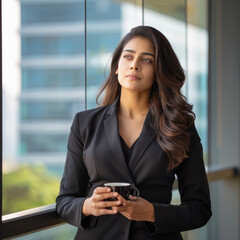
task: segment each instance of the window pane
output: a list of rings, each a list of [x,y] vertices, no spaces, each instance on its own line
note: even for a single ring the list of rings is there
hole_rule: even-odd
[[[96,107],[96,98],[98,91],[108,75],[108,71],[110,63],[110,59],[111,55],[117,46],[122,36],[126,34],[132,27],[142,24],[142,0],[134,1],[135,4],[125,1],[113,1],[107,0],[99,1],[95,0],[93,1],[87,1],[87,65],[87,108],[91,108]]]
[[[29,133],[22,133],[20,137],[21,143],[20,147],[22,155],[34,153],[50,153],[65,152],[65,150],[67,143],[67,138],[68,138],[67,134],[59,134],[37,133],[33,134]]]
[[[59,89],[66,89],[79,88],[84,89],[84,82],[80,80],[84,75],[84,69],[73,69],[66,69],[68,68],[63,69],[59,69],[55,68],[56,69],[40,68],[39,69],[33,68],[35,69],[22,68],[22,82],[21,80],[22,87],[22,91],[35,90],[40,90],[40,91],[44,89],[46,90]]]
[[[85,18],[84,17],[82,9],[84,9],[84,5],[83,1],[79,1],[66,3],[52,3],[52,1],[46,2],[48,1],[43,1],[43,3],[39,2],[34,3],[30,1],[26,2],[22,1],[21,8],[21,14],[22,12],[21,21],[22,25],[32,24],[36,24],[45,23],[45,24],[62,22],[71,22],[80,21]]]
[[[37,120],[35,121],[46,120],[72,120],[72,116],[76,113],[75,111],[82,108],[81,103],[79,102],[68,101],[62,102],[64,101],[56,102],[50,101],[42,102],[38,102],[30,101],[26,102],[22,101],[21,104],[21,118],[22,122],[30,121]]]
[[[75,233],[76,235],[77,228],[72,226],[68,224],[64,224],[64,225],[59,226],[48,229],[34,233],[29,234],[21,237],[13,238],[16,240],[41,240],[45,239],[58,240],[70,240],[74,239]]]
[[[145,25],[149,25],[155,27],[165,35],[171,44],[179,59],[182,66],[186,71],[187,68],[187,37],[186,39],[187,34],[186,19],[187,18],[186,13],[186,0],[173,1],[169,1],[159,0],[160,1],[145,0],[144,3],[146,9],[144,9],[144,19]],[[184,88],[185,93],[186,95],[186,91]]]
[[[87,92],[87,108],[92,108],[96,106],[95,99],[99,88],[105,80],[108,72],[111,54],[116,47],[121,37],[133,27],[143,23],[142,0],[133,1],[96,0],[86,1],[87,61],[85,66],[85,32],[84,1],[25,1],[13,1],[10,6],[6,0],[3,4],[4,23],[3,30],[3,57],[5,65],[3,67],[3,157],[4,164],[3,185],[3,213],[6,214],[47,204],[53,203],[58,193],[59,185],[65,159],[68,134],[75,113],[85,108],[85,92]],[[196,124],[202,139],[206,155],[207,149],[207,76],[207,19],[206,1],[161,1],[144,0],[144,24],[153,26],[163,32],[170,41],[186,71],[188,80],[183,90],[189,101],[194,104],[194,110],[197,116]],[[24,236],[24,239],[42,239],[45,233],[49,239],[73,239],[75,229],[65,236],[60,231],[68,232],[65,226],[59,227]],[[179,203],[179,196],[173,193],[173,203]],[[198,236],[205,236],[205,229],[203,235],[199,235],[197,231],[194,240]],[[198,9],[192,12],[185,9]],[[88,82],[85,87],[85,77]],[[187,240],[188,234],[184,233]]]
[[[121,5],[122,4],[116,1],[106,0],[101,1],[95,0],[91,0],[93,1],[87,1],[87,20],[94,21],[96,25],[96,20],[115,20],[119,21],[121,18],[121,9],[120,7]]]
[[[192,0],[188,2],[189,6],[188,15],[188,40],[188,53],[187,57],[188,61],[187,70],[188,68],[188,83],[187,88],[189,102],[194,105],[193,109],[196,114],[196,126],[198,130],[203,145],[205,161],[208,162],[207,156],[208,148],[208,140],[207,136],[208,132],[208,114],[207,116],[208,109],[207,105],[208,99],[208,37],[208,22],[207,18],[208,14],[208,8],[207,10],[208,0],[198,1],[194,1]],[[192,9],[190,12],[190,8]]]
[[[146,9],[144,9],[145,16],[144,14],[145,25],[150,25],[160,30],[168,38],[180,61],[180,62],[186,73],[187,81],[183,88],[183,93],[187,98],[189,103],[194,105],[193,110],[196,114],[196,126],[202,141],[204,152],[204,157],[207,164],[207,100],[207,73],[208,59],[207,55],[208,49],[207,14],[207,1],[197,0],[183,1],[185,0],[175,1],[170,1],[158,0],[160,1],[145,0],[144,5]],[[185,240],[190,239],[198,240],[207,239],[207,228],[205,227],[192,231],[184,232],[183,236]],[[175,191],[173,192],[173,204],[179,203],[179,198]]]
[[[6,214],[39,206],[54,203],[59,190],[59,185],[63,170],[65,159],[69,132],[75,113],[85,108],[85,89],[84,34],[84,1],[18,1],[11,0],[3,2],[3,36],[3,117],[3,214]]]
[[[60,56],[63,55],[74,55],[83,53],[84,49],[83,38],[83,36],[22,36],[22,49],[21,47],[23,57],[30,57],[28,56],[34,57],[52,55]]]
[[[187,98],[189,103],[193,105],[193,110],[196,114],[196,126],[202,141],[206,164],[207,162],[207,134],[208,130],[207,121],[207,96],[208,88],[207,90],[208,66],[208,48],[207,15],[207,1],[195,0],[186,1],[182,0],[178,1],[167,1],[161,0],[157,1],[145,0],[144,5],[146,9],[144,10],[145,16],[144,14],[145,25],[150,25],[160,30],[167,37],[174,49],[185,71],[187,80],[185,85],[183,87],[183,93]]]

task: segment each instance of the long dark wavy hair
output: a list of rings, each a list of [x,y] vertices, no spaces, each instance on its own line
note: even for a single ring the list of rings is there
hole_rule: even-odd
[[[152,27],[146,26],[139,26],[132,29],[129,33],[124,36],[113,53],[111,64],[110,72],[97,97],[97,103],[102,106],[112,104],[120,95],[121,91],[121,87],[118,81],[118,76],[115,74],[118,67],[118,63],[124,47],[132,39],[136,37],[143,37],[148,39],[152,42],[155,53],[155,80],[151,90],[150,99],[150,112],[153,117],[152,127],[157,132],[157,140],[159,144],[166,153],[169,160],[168,170],[171,170],[180,164],[187,155],[190,143],[190,135],[188,128],[194,123],[195,115],[192,110],[192,105],[188,104],[186,98],[181,94],[181,89],[185,81],[185,75],[177,57],[166,37],[159,31]],[[99,98],[103,93],[103,96],[99,104]]]

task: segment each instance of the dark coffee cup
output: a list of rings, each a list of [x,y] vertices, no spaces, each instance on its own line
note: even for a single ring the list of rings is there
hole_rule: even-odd
[[[107,187],[111,188],[112,192],[118,192],[121,196],[127,200],[130,200],[129,197],[131,195],[137,198],[139,197],[139,191],[136,187],[129,183],[117,182],[113,182],[109,183],[105,183],[104,186]],[[106,200],[110,201],[115,201],[118,199],[114,197]]]

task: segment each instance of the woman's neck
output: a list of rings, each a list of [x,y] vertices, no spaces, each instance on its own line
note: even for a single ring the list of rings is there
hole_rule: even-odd
[[[149,107],[149,95],[147,94],[138,94],[140,93],[122,91],[121,94],[120,98],[119,111],[118,110],[120,118],[121,117],[135,119],[133,118],[138,118],[145,117],[148,111]]]

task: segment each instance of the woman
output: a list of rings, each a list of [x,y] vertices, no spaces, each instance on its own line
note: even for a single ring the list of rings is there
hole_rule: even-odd
[[[209,191],[204,165],[200,139],[194,125],[194,114],[191,106],[186,101],[180,90],[184,83],[185,78],[183,70],[174,52],[167,39],[157,30],[151,27],[141,26],[132,29],[120,42],[113,54],[110,73],[99,95],[104,94],[101,103],[101,107],[76,114],[69,138],[67,158],[56,206],[58,214],[67,222],[78,227],[75,239],[102,239],[106,240],[119,239],[141,239],[177,240],[182,239],[180,232],[200,227],[206,224],[211,216],[211,211]],[[101,186],[107,182],[128,182],[136,186],[140,192],[140,196],[137,200],[133,197],[128,201],[115,192],[111,192],[110,188]],[[171,205],[172,188],[175,176],[177,176],[181,201],[181,205]],[[116,197],[117,201],[105,201],[112,197]]]

